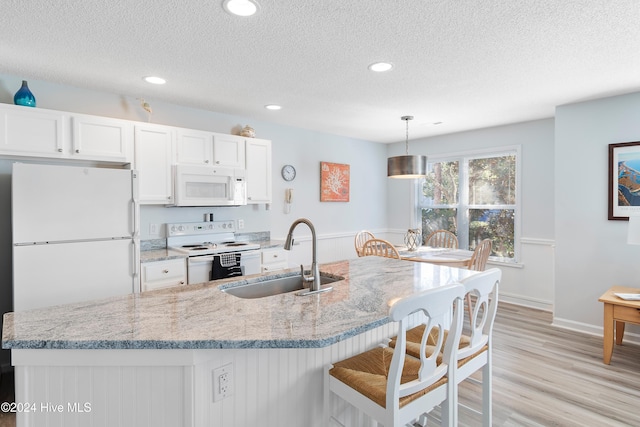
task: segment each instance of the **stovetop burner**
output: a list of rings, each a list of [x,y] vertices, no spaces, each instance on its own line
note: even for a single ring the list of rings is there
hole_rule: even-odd
[[[173,249],[191,256],[199,256],[230,252],[237,252],[260,249],[260,245],[254,242],[240,241],[235,240],[233,221],[226,221],[224,222],[186,223],[174,224],[167,224],[167,246]]]

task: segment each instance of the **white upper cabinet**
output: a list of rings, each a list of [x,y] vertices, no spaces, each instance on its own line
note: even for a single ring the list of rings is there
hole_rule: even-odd
[[[139,195],[141,204],[173,204],[173,179],[172,166],[174,162],[174,129],[166,126],[148,124],[144,125],[135,125],[135,134],[134,138],[135,156],[134,168],[139,172]]]
[[[178,129],[177,134],[177,163],[188,165],[201,165],[222,166],[236,168],[245,168],[245,142],[244,138],[233,135],[226,135],[203,131],[184,129]]]
[[[271,141],[267,140],[254,139],[248,138],[246,141],[246,146],[247,200],[249,204],[267,203],[271,203],[272,199],[272,154]]]
[[[0,154],[15,156],[30,156],[60,158],[66,157],[65,150],[69,136],[69,116],[62,112],[5,104],[0,104]]]
[[[240,136],[219,134],[214,134],[213,155],[213,161],[215,165],[232,167],[237,168],[245,168],[245,138]]]
[[[80,115],[73,114],[71,118],[72,124],[72,145],[71,155],[75,157],[90,160],[108,160],[125,162],[129,163],[133,161],[132,130],[132,123],[127,121],[94,116]]]
[[[185,129],[178,129],[177,134],[177,161],[179,164],[192,165],[213,165],[213,133],[201,131]]]
[[[131,131],[132,127],[128,121],[35,108],[2,104],[0,108],[0,154],[12,156],[22,156],[95,161],[106,162],[130,163],[132,159]]]

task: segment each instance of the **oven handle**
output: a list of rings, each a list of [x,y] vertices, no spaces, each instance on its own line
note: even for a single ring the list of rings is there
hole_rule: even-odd
[[[191,264],[198,264],[209,263],[213,262],[214,257],[215,256],[212,255],[208,256],[200,256],[188,257],[188,263]]]

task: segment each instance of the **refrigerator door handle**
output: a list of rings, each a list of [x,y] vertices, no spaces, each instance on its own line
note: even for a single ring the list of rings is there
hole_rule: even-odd
[[[138,173],[135,169],[131,171],[132,179],[132,209],[133,227],[132,234],[134,239],[139,237],[140,233],[140,219],[139,200],[139,196]]]
[[[132,239],[132,265],[133,293],[140,293],[140,260],[139,241],[136,239]]]

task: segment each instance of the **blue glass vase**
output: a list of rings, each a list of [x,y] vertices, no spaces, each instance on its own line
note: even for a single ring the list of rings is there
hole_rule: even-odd
[[[36,100],[34,96],[30,90],[28,86],[27,81],[23,80],[21,88],[15,93],[14,98],[14,104],[19,105],[32,107],[36,107]]]

